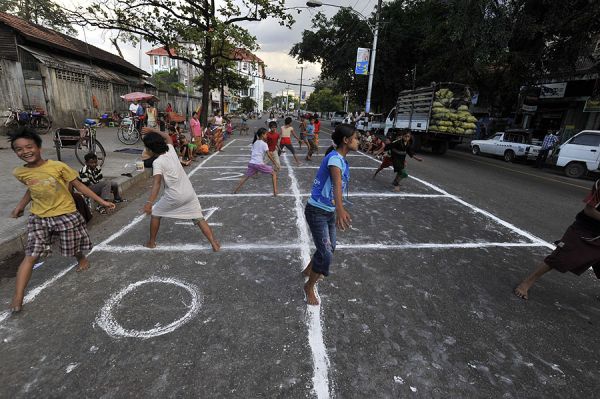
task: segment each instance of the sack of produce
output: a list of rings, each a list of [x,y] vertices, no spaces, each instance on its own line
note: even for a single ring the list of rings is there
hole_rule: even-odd
[[[468,106],[464,105],[462,105],[458,107],[458,111],[463,112],[467,112],[469,111]]]
[[[439,108],[444,107],[442,103],[438,101],[434,101],[432,105],[433,108]]]

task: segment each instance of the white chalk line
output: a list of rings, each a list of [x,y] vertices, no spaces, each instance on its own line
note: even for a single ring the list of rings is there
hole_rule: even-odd
[[[329,360],[323,337],[321,317],[321,304],[317,306],[311,305],[307,305],[307,313],[306,322],[308,329],[308,339],[311,350],[313,361],[313,391],[319,399],[329,398],[330,394],[329,390],[330,388],[328,376]],[[288,157],[284,155],[283,159],[284,163],[288,168],[288,173],[291,183],[291,189],[295,196],[296,223],[298,232],[298,237],[300,245],[300,260],[302,269],[309,263],[311,258],[310,249],[310,239],[307,226],[305,222],[303,201],[299,189],[298,183],[294,171],[290,166],[290,162]]]
[[[110,336],[114,338],[120,338],[122,337],[146,339],[166,334],[171,332],[188,322],[198,313],[201,303],[201,299],[196,286],[173,278],[162,278],[154,276],[145,280],[139,281],[131,284],[109,298],[101,309],[96,318],[96,324],[100,327]],[[191,302],[185,315],[178,319],[164,326],[157,327],[147,330],[132,330],[126,329],[119,324],[113,315],[113,308],[117,306],[126,295],[140,286],[148,283],[162,283],[176,285],[186,290],[191,296]]]
[[[65,275],[77,265],[77,263],[72,264],[38,286],[28,291],[24,298],[23,305],[27,304],[31,302],[43,291]],[[93,248],[88,254],[88,256],[98,250],[97,247],[102,247],[119,237],[143,220],[146,214],[142,214],[133,219],[131,222]],[[189,178],[194,173],[215,155],[220,154],[217,152],[207,158],[188,174]],[[10,316],[11,312],[7,310],[7,311],[0,312],[0,324]],[[228,145],[233,143],[237,139],[233,139]],[[223,148],[227,148],[226,144]]]
[[[382,198],[386,197],[411,198],[451,198],[451,196],[443,194],[430,194],[408,193],[402,193],[388,192],[384,193],[368,192],[352,192],[347,194],[348,197],[378,197]],[[214,193],[212,194],[201,194],[197,196],[200,198],[216,198],[239,197],[273,197],[273,193],[241,193],[237,194],[229,193]],[[296,197],[297,194],[283,193],[279,193],[277,197]],[[309,197],[311,193],[299,193],[298,195],[302,197]]]
[[[451,243],[447,244],[439,243],[418,243],[396,244],[342,244],[336,244],[336,251],[340,249],[381,250],[415,249],[473,249],[499,247],[504,247],[508,248],[515,247],[546,247],[540,243],[522,243],[500,242],[475,242],[473,243]]]
[[[223,166],[203,166],[200,170],[206,170],[235,169],[247,169],[247,166],[239,165],[227,165]],[[351,165],[350,170],[376,170],[378,167],[352,167]],[[319,166],[292,166],[293,169],[319,169]],[[280,169],[288,169],[285,165]]]
[[[228,154],[220,154],[220,156],[225,157],[234,157],[238,158],[245,157],[249,158],[249,154],[248,153],[238,154],[226,153]],[[354,157],[359,157],[362,155],[354,154],[348,154],[345,156]],[[323,157],[326,155],[324,154],[314,154],[311,156],[316,157]],[[283,154],[281,155],[285,155],[287,154]]]
[[[500,218],[480,208],[465,201],[454,195],[448,193],[448,192],[433,184],[413,176],[408,177],[412,179],[459,203],[469,208],[473,211],[481,214],[493,220],[499,224],[522,236],[527,238],[540,245],[550,249],[554,250],[555,246],[548,242]],[[376,162],[380,162],[379,160],[359,151],[359,154]]]
[[[212,251],[211,245],[193,244],[169,244],[161,245],[159,242],[156,248],[149,248],[142,245],[101,245],[97,246],[97,251],[113,253],[150,252],[168,252],[193,251]],[[248,244],[221,244],[221,251],[227,250],[230,251],[271,251],[275,248],[280,249],[300,249],[299,244],[292,243],[288,244],[278,243],[250,243]]]

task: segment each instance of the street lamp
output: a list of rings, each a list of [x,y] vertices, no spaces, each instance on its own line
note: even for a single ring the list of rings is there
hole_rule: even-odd
[[[378,0],[378,3],[376,11],[376,20],[375,27],[371,26],[368,20],[364,15],[350,7],[346,7],[333,4],[324,3],[319,0],[315,0],[311,1],[307,1],[306,5],[312,8],[324,6],[329,6],[338,8],[347,9],[364,20],[367,23],[373,34],[373,38],[372,51],[369,75],[368,88],[365,110],[366,115],[370,112],[372,89],[377,46],[378,39],[379,21],[382,0]]]

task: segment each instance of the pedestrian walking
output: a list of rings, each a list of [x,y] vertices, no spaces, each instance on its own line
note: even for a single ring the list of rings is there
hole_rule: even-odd
[[[560,240],[556,242],[556,249],[539,264],[536,270],[524,279],[514,290],[514,294],[523,299],[528,299],[528,291],[537,280],[545,274],[553,269],[562,273],[571,272],[577,275],[581,275],[591,267],[599,280],[600,278],[600,180],[596,180],[588,196],[584,200],[585,206],[576,216],[574,222],[569,226]]]
[[[285,125],[281,129],[280,149],[278,155],[281,155],[282,149],[286,148],[290,151],[294,158],[296,165],[299,165],[300,163],[295,153],[295,150],[292,144],[291,137],[293,135],[295,139],[299,140],[299,138],[296,134],[294,129],[292,126],[292,117],[287,117],[284,121]]]
[[[420,162],[423,162],[421,158],[415,155],[412,149],[412,144],[411,133],[408,129],[401,132],[397,138],[387,145],[385,149],[389,149],[391,153],[392,162],[396,176],[393,182],[394,191],[399,192],[400,190],[400,181],[408,176],[406,169],[406,155]]]
[[[265,164],[264,161],[265,152],[272,163],[275,165],[275,161],[270,154],[266,139],[267,129],[263,128],[259,128],[255,134],[252,147],[251,157],[245,175],[238,184],[233,193],[236,194],[248,179],[258,173],[269,174],[272,176],[273,190],[273,196],[277,196],[277,175],[271,166]]]
[[[540,150],[536,159],[535,166],[537,168],[542,168],[544,167],[550,151],[555,147],[556,147],[559,142],[558,132],[554,133],[552,131],[548,131],[547,135],[544,137],[541,150]]]
[[[153,163],[153,184],[150,196],[143,209],[146,214],[151,215],[150,232],[150,238],[145,247],[156,248],[156,241],[162,217],[190,220],[198,226],[211,245],[214,252],[220,251],[220,243],[214,238],[212,230],[204,218],[199,200],[189,179],[182,166],[178,155],[168,134],[152,128],[143,128],[143,142],[146,147],[156,158]],[[163,195],[156,201],[163,185],[164,187]]]
[[[25,290],[30,279],[34,265],[40,257],[51,255],[53,237],[58,236],[61,256],[74,256],[78,263],[77,271],[88,270],[89,261],[83,252],[92,249],[92,243],[86,228],[86,222],[77,209],[71,191],[71,187],[109,209],[114,209],[115,205],[102,199],[77,179],[77,172],[62,162],[42,159],[42,138],[33,130],[24,128],[9,133],[9,141],[14,152],[25,164],[14,169],[13,176],[27,187],[27,191],[11,213],[13,219],[22,216],[26,206],[32,201],[31,211],[27,227],[28,235],[24,258],[18,267],[14,294],[11,304],[11,313],[17,313],[22,310]]]
[[[313,118],[310,118],[306,127],[305,137],[308,145],[308,150],[306,158],[308,161],[312,160],[312,155],[317,152],[317,146],[314,139],[315,139],[314,132]]]
[[[311,305],[319,305],[319,300],[315,291],[315,286],[320,279],[329,276],[331,263],[336,244],[336,227],[343,231],[351,226],[351,217],[344,207],[343,195],[348,192],[350,173],[346,156],[349,152],[358,150],[358,141],[354,127],[349,125],[341,124],[336,127],[332,135],[334,145],[328,149],[316,175],[311,192],[305,208],[306,219],[311,232],[316,249],[309,263],[303,271],[304,276],[309,277],[304,286],[307,303]]]

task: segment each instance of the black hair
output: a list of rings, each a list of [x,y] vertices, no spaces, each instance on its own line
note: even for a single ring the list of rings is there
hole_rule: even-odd
[[[272,121],[270,122],[269,123],[269,128],[276,127],[277,127],[277,122],[273,121]]]
[[[19,139],[28,139],[34,141],[38,148],[41,148],[42,144],[42,140],[39,134],[34,130],[30,128],[26,127],[20,127],[8,133],[8,139],[14,152],[14,142]]]
[[[348,138],[352,137],[355,133],[355,127],[351,125],[347,124],[341,124],[337,125],[331,137],[335,145],[330,146],[327,150],[325,154],[326,155],[328,154],[336,148],[339,148],[340,145],[342,145],[344,138]]]
[[[254,136],[253,143],[254,144],[258,139],[261,136],[267,132],[267,129],[263,127],[260,127],[256,132]]]
[[[193,116],[198,114],[199,113],[195,111],[192,113],[192,118]]]
[[[151,107],[154,107],[154,101],[148,101],[148,105]]]
[[[288,125],[292,123],[292,119],[291,117],[287,117],[284,122],[286,126],[287,125]]]
[[[160,155],[168,151],[168,147],[164,137],[157,133],[153,132],[146,134],[143,138],[144,145],[156,155]]]
[[[85,154],[84,159],[87,162],[91,160],[97,160],[98,158],[96,154],[90,152],[90,153]]]

